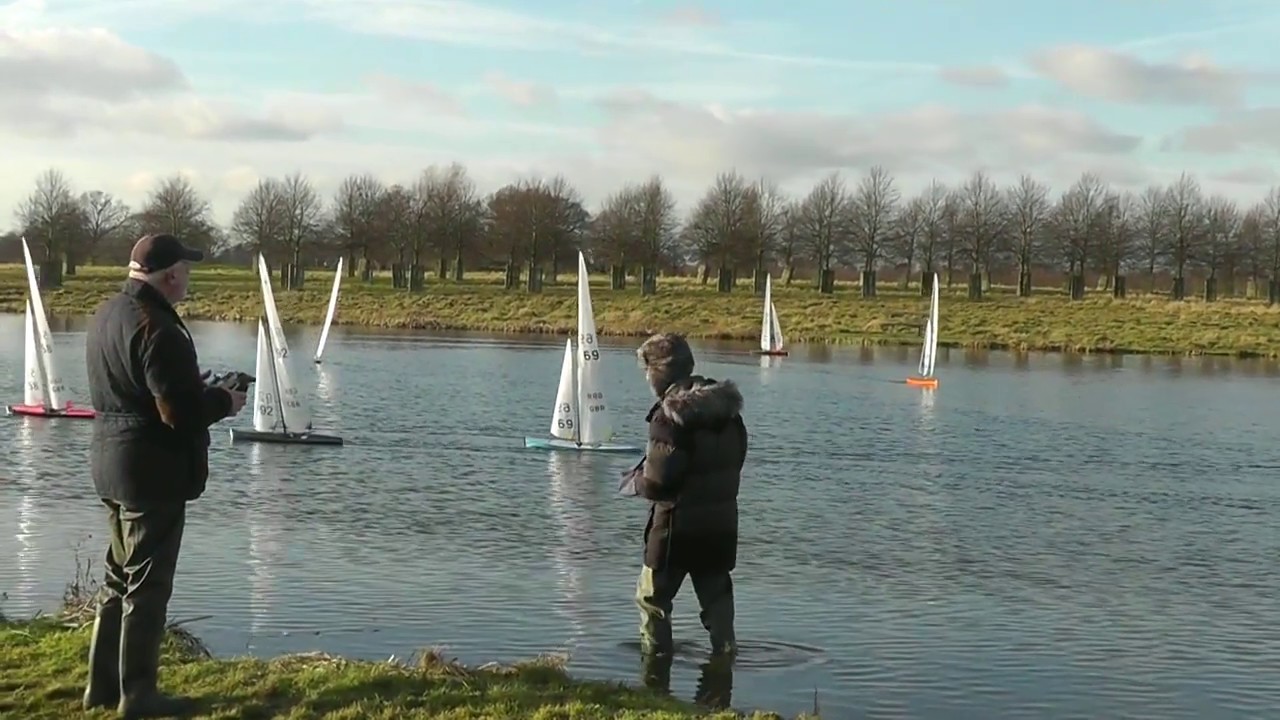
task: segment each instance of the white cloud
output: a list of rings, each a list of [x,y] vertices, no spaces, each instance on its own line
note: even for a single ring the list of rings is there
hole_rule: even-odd
[[[231,102],[201,97],[192,91],[189,81],[174,61],[129,44],[106,30],[56,29],[20,32],[0,30],[0,127],[23,135],[64,139],[88,134],[141,135],[208,140],[240,140],[299,141],[330,128],[325,123],[287,113],[253,114]]]
[[[489,88],[508,103],[518,107],[527,109],[551,107],[557,104],[558,98],[556,91],[550,87],[539,83],[519,81],[510,78],[498,71],[485,74],[484,81]]]
[[[1201,54],[1189,55],[1175,62],[1153,63],[1111,49],[1081,45],[1062,45],[1033,54],[1030,62],[1034,70],[1063,87],[1081,96],[1121,103],[1171,104],[1176,105],[1234,105],[1240,103],[1249,82],[1262,76],[1223,67]]]
[[[1268,107],[1242,110],[1225,113],[1214,121],[1188,128],[1170,140],[1167,145],[1168,149],[1211,154],[1229,154],[1241,152],[1280,152],[1280,108]]]
[[[380,73],[367,78],[367,83],[374,94],[391,105],[402,106],[419,107],[429,112],[458,116],[465,115],[465,109],[459,99],[433,83],[410,81],[390,75]]]
[[[944,81],[952,85],[979,87],[1003,87],[1009,84],[1009,74],[1001,68],[990,65],[979,65],[980,66],[945,67],[938,70],[939,77]]]
[[[257,179],[301,170],[329,197],[348,173],[371,172],[387,182],[409,182],[427,165],[457,160],[466,164],[484,192],[524,175],[563,173],[593,205],[625,183],[656,173],[664,176],[686,209],[722,170],[735,169],[751,177],[767,175],[798,196],[829,170],[843,170],[852,183],[874,163],[891,169],[904,192],[914,192],[933,178],[955,183],[982,168],[1004,183],[1027,171],[1061,190],[1088,170],[1123,188],[1168,181],[1183,169],[1142,162],[1143,136],[1105,126],[1081,111],[1031,104],[966,112],[933,103],[884,113],[847,114],[751,108],[765,99],[773,83],[784,92],[789,77],[779,66],[825,60],[750,54],[750,63],[737,62],[734,48],[711,42],[693,26],[624,39],[587,25],[544,20],[458,2],[282,0],[339,21],[416,37],[451,37],[447,42],[556,44],[571,41],[586,46],[636,50],[679,44],[682,52],[718,54],[725,69],[774,62],[779,76],[742,85],[733,77],[693,72],[629,88],[609,86],[550,87],[495,72],[483,74],[483,86],[456,91],[387,74],[369,74],[360,86],[329,93],[278,91],[251,100],[202,94],[173,60],[135,46],[107,30],[0,30],[0,140],[7,172],[0,174],[0,210],[18,204],[42,169],[58,166],[82,189],[104,189],[137,204],[158,180],[181,170],[209,198],[224,223]],[[1064,64],[1061,48],[1040,58],[1063,84],[1096,95],[1185,101],[1210,91],[1204,74],[1240,75],[1202,63],[1170,71],[1105,54],[1076,53],[1089,62]],[[1204,152],[1280,147],[1276,117],[1257,110],[1223,114],[1213,127],[1193,128],[1178,139],[1182,146]],[[467,110],[472,93],[496,95],[520,110],[589,101],[599,122],[577,121],[568,113],[518,113],[515,121]],[[1006,67],[974,65],[937,73],[953,84],[996,87],[1017,71]],[[1257,195],[1266,176],[1242,170],[1206,177],[1205,184],[1232,193]],[[1089,79],[1107,67],[1120,70],[1098,87]],[[13,27],[29,27],[35,2],[25,0],[27,17]],[[1219,87],[1216,103],[1234,97]],[[881,78],[903,67],[890,63]],[[135,9],[154,0],[130,0]]]

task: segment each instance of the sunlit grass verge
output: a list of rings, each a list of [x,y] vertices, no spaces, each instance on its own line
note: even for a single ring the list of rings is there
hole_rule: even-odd
[[[1052,289],[1025,300],[1013,296],[1007,288],[995,288],[982,301],[968,301],[963,287],[957,286],[941,295],[941,346],[1020,350],[1280,357],[1280,310],[1254,300],[1174,301],[1151,295],[1118,300],[1100,293],[1074,303]],[[573,275],[564,274],[540,294],[503,290],[498,275],[476,273],[463,282],[431,280],[420,295],[394,290],[385,276],[368,285],[356,279],[345,280],[335,323],[373,327],[567,334],[575,331],[577,309]],[[691,278],[661,278],[657,296],[643,297],[635,287],[613,292],[603,276],[592,279],[594,312],[600,335],[641,336],[658,331],[678,331],[694,338],[755,341],[759,337],[761,301],[744,281],[726,295]],[[839,286],[835,295],[821,296],[807,283],[785,286],[774,287],[774,299],[788,343],[918,344],[928,301],[915,292],[883,286],[877,299],[861,299],[850,286]],[[256,276],[242,268],[209,267],[194,274],[191,295],[179,310],[190,319],[252,321],[262,313]],[[43,298],[50,314],[86,314],[120,285],[119,269],[83,268],[59,290],[46,292]],[[327,304],[330,273],[311,271],[304,291],[277,291],[276,298],[284,323],[320,324]],[[26,290],[22,267],[0,265],[0,311],[21,312]]]
[[[608,718],[639,720],[674,720],[686,718],[782,718],[778,715],[759,713],[747,716],[728,711],[712,713],[655,692],[614,683],[574,680],[566,674],[561,659],[541,658],[506,666],[467,667],[430,650],[405,661],[358,661],[317,653],[281,656],[273,659],[212,658],[197,640],[173,625],[166,640],[161,672],[161,689],[195,698],[199,708],[195,718],[307,718],[408,720],[433,718],[455,720],[518,718],[561,720]],[[85,679],[91,620],[82,588],[68,591],[68,610],[58,616],[19,620],[0,618],[0,716],[36,720],[61,720],[82,715],[80,705]],[[114,712],[101,711],[86,717],[114,717]]]

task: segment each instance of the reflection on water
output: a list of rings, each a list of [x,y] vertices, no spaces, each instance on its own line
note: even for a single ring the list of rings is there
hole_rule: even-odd
[[[47,445],[45,434],[37,432],[33,425],[47,420],[22,417],[4,419],[15,423],[16,428],[8,455],[12,471],[6,473],[15,483],[19,493],[16,506],[17,546],[14,565],[16,582],[7,594],[14,603],[22,603],[31,599],[40,583],[40,573],[42,562],[42,545],[39,541],[40,535],[50,530],[47,519],[40,505],[42,497],[39,467],[42,452]]]
[[[760,355],[759,358],[759,366],[761,370],[759,374],[761,386],[768,385],[775,372],[782,367],[784,358],[781,356]]]
[[[281,515],[278,505],[279,486],[278,471],[272,466],[276,454],[263,443],[250,443],[248,450],[248,460],[246,467],[248,482],[245,519],[248,527],[249,603],[249,643],[252,648],[255,639],[267,631],[274,609],[274,599],[277,592],[276,574],[283,560],[282,532],[279,526]]]
[[[547,462],[550,508],[552,520],[557,529],[559,541],[551,546],[551,553],[560,597],[556,603],[558,609],[570,623],[571,633],[566,643],[568,650],[573,653],[590,626],[590,620],[586,613],[588,605],[584,583],[584,569],[578,558],[596,544],[589,510],[586,501],[586,485],[595,480],[588,474],[579,472],[582,456],[565,452],[549,452]]]

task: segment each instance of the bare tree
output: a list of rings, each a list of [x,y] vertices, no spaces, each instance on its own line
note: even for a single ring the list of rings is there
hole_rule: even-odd
[[[1167,254],[1172,261],[1174,274],[1173,300],[1185,299],[1185,270],[1188,263],[1195,258],[1197,241],[1201,238],[1204,219],[1204,200],[1199,183],[1189,174],[1184,173],[1166,190],[1164,206],[1166,213],[1164,225],[1168,234]]]
[[[636,239],[635,255],[645,266],[656,267],[664,263],[674,264],[678,243],[679,221],[676,211],[676,201],[659,176],[655,175],[633,189],[633,200],[626,205],[635,213]]]
[[[82,246],[78,255],[90,264],[96,263],[99,253],[114,240],[121,240],[120,235],[129,225],[131,210],[127,205],[109,193],[95,190],[82,194],[79,200],[84,221]],[[68,266],[72,263],[72,258],[68,257]]]
[[[851,228],[851,196],[843,180],[838,173],[832,173],[819,182],[803,200],[800,211],[800,234],[809,256],[817,266],[820,283],[822,274],[831,269],[835,259],[847,246]]]
[[[320,232],[323,226],[324,214],[324,206],[320,197],[308,179],[298,171],[285,177],[280,184],[282,201],[281,206],[282,223],[281,228],[281,241],[295,267],[302,267],[304,248],[320,239]]]
[[[261,178],[255,186],[244,198],[233,214],[230,231],[233,238],[250,249],[255,255],[260,253],[268,259],[284,249],[285,215],[285,191],[280,181],[272,178]]]
[[[1114,289],[1114,283],[1123,275],[1136,246],[1135,239],[1138,233],[1140,213],[1138,199],[1130,193],[1112,192],[1105,198],[1099,222],[1099,242],[1096,253],[1099,271],[1104,274],[1104,286],[1108,289]]]
[[[139,216],[146,232],[166,232],[181,238],[187,245],[209,252],[214,243],[214,225],[211,215],[211,206],[184,176],[174,175],[159,182],[150,194]]]
[[[895,240],[893,252],[906,266],[900,285],[902,290],[909,288],[914,268],[918,244],[924,235],[927,211],[926,202],[924,196],[917,196],[910,199],[895,219],[895,228],[892,236]]]
[[[480,227],[478,213],[479,204],[475,185],[461,163],[454,162],[442,169],[436,169],[432,172],[427,201],[427,215],[433,225],[435,242],[441,261],[440,271],[444,272],[446,261],[452,260],[455,279],[461,280],[465,256],[473,250],[478,237]]]
[[[415,231],[414,222],[414,197],[410,190],[399,184],[390,186],[379,198],[374,229],[376,235],[383,238],[390,253],[402,265]]]
[[[1007,199],[1011,217],[1011,227],[1014,244],[1013,251],[1018,263],[1019,273],[1018,295],[1022,297],[1030,297],[1032,270],[1040,254],[1046,231],[1050,210],[1047,186],[1024,174],[1019,177],[1017,184],[1007,190]]]
[[[1252,291],[1250,297],[1256,296],[1259,283],[1264,274],[1264,265],[1267,254],[1266,219],[1265,203],[1257,203],[1246,212],[1242,219],[1240,231],[1240,248],[1247,269]]]
[[[1097,176],[1091,173],[1084,173],[1080,178],[1062,197],[1056,209],[1056,229],[1062,242],[1060,249],[1062,259],[1066,262],[1071,280],[1071,297],[1076,300],[1084,296],[1084,275],[1091,257],[1090,252],[1098,244],[1107,195],[1107,188]]]
[[[1166,253],[1165,230],[1168,217],[1167,204],[1168,198],[1164,188],[1153,185],[1146,188],[1138,198],[1135,210],[1135,233],[1136,245],[1135,250],[1144,260],[1148,276],[1148,292],[1155,292],[1155,274],[1157,267]]]
[[[750,246],[748,208],[750,189],[745,179],[736,172],[719,173],[713,185],[696,205],[685,227],[685,241],[694,257],[709,268],[713,263],[725,268],[736,269],[749,264],[755,259]]]
[[[48,169],[38,176],[34,192],[19,204],[16,215],[21,227],[21,232],[36,243],[36,249],[43,248],[44,260],[50,262],[67,256],[83,234],[84,219],[82,206],[78,201],[66,176],[60,170]]]
[[[875,269],[882,253],[882,246],[891,228],[900,198],[900,193],[888,171],[880,165],[872,167],[867,175],[860,182],[852,197],[853,242],[862,257],[863,277],[863,297],[875,297]]]
[[[576,266],[576,254],[583,245],[583,240],[589,226],[590,216],[583,205],[580,193],[568,181],[564,176],[558,174],[542,184],[537,204],[543,208],[542,219],[545,225],[541,230],[547,241],[550,256],[551,276],[555,277],[567,262],[573,262]]]
[[[1208,271],[1205,290],[1205,300],[1210,301],[1216,299],[1219,274],[1225,267],[1231,271],[1236,260],[1241,217],[1238,207],[1233,201],[1221,196],[1214,196],[1207,201],[1205,209],[1204,235],[1198,247],[1197,258]],[[1232,279],[1228,272],[1228,280]]]
[[[922,230],[919,247],[921,259],[921,293],[931,289],[927,285],[936,269],[935,265],[939,252],[946,252],[949,218],[953,213],[952,195],[944,185],[934,179],[921,196],[922,202]]]
[[[745,212],[747,221],[743,236],[754,257],[753,269],[757,277],[762,277],[767,270],[769,264],[780,241],[783,230],[787,201],[776,184],[771,181],[761,178],[749,188]]]
[[[979,171],[973,174],[959,192],[958,223],[965,240],[964,248],[970,262],[970,297],[980,297],[982,290],[982,274],[990,271],[991,255],[1006,224],[1007,217],[1001,192],[984,172]]]
[[[375,176],[367,173],[347,176],[341,183],[334,197],[332,210],[333,228],[347,258],[347,271],[349,278],[355,274],[357,257],[368,263],[373,250],[380,245],[381,238],[377,227],[379,210],[386,188]]]
[[[793,280],[796,262],[801,252],[803,217],[801,202],[797,200],[790,200],[783,209],[780,235],[778,245],[778,259],[783,269],[783,283],[789,286]]]

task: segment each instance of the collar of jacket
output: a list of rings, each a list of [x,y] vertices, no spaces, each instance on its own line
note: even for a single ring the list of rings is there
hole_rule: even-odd
[[[126,294],[132,296],[145,303],[167,314],[181,327],[185,330],[185,324],[172,305],[159,291],[146,282],[132,278],[127,278],[121,290]]]

